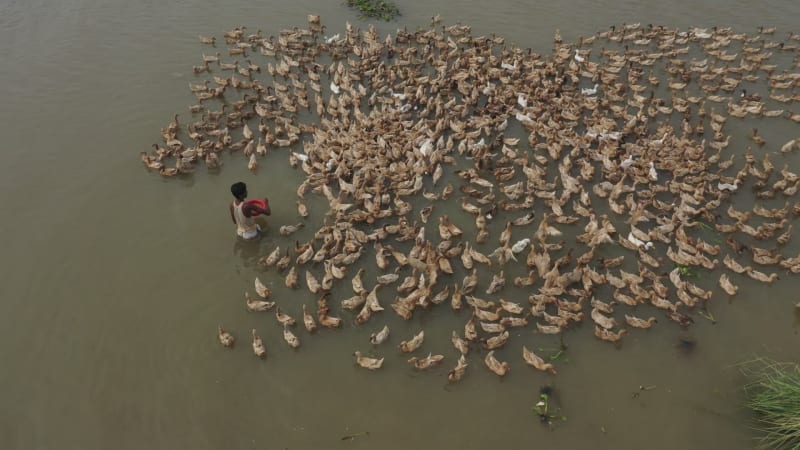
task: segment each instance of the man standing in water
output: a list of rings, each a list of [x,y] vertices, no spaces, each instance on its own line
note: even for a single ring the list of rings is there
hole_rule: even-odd
[[[235,199],[229,206],[231,218],[237,227],[237,235],[248,240],[257,238],[259,234],[260,229],[259,225],[255,222],[254,217],[259,214],[270,215],[271,211],[268,198],[264,197],[264,207],[245,201],[247,194],[247,188],[245,183],[241,182],[236,182],[231,187],[231,192]]]

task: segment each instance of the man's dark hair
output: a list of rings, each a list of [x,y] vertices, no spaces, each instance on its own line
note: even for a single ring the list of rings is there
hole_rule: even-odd
[[[242,200],[246,197],[247,189],[245,182],[235,182],[231,187],[231,192],[236,199]]]

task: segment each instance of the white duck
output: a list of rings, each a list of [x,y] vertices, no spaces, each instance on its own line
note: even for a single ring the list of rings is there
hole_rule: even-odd
[[[501,68],[507,70],[511,71],[515,71],[517,70],[516,61],[514,65],[503,62],[502,64],[501,62]]]
[[[596,82],[593,87],[594,88],[583,88],[582,87],[581,92],[583,95],[592,96],[597,94],[597,90],[599,85]]]
[[[654,162],[650,161],[652,162],[649,162],[649,170],[648,175],[650,180],[654,182],[658,181],[658,173],[655,168],[654,166]]]
[[[626,169],[630,167],[633,163],[633,155],[629,155],[627,158],[620,162],[620,167],[623,167],[621,168]]]
[[[532,241],[528,238],[525,238],[521,240],[512,245],[511,249],[512,253],[517,254],[518,254],[525,250],[530,243]]]
[[[627,236],[627,240],[635,245],[640,248],[644,248],[646,250],[650,250],[654,245],[653,243],[648,241],[648,242],[643,241],[635,237],[632,232],[629,232],[629,235]]]
[[[520,107],[525,108],[527,107],[527,97],[525,94],[519,93],[517,98],[517,102]]]
[[[718,182],[717,188],[721,191],[736,192],[738,189],[738,185],[739,181],[740,180],[736,179],[733,184],[729,183]]]
[[[371,334],[370,338],[370,342],[374,345],[378,345],[384,342],[388,337],[390,333],[388,325],[385,325],[383,329],[376,333]]]

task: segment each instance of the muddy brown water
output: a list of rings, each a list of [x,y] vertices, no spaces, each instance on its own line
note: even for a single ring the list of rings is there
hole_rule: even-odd
[[[522,366],[518,348],[556,349],[559,339],[521,331],[499,356],[513,363],[511,374],[500,381],[473,356],[464,381],[447,387],[445,374],[455,359],[447,336],[467,319],[442,308],[406,323],[387,313],[363,327],[321,332],[313,339],[300,332],[303,348],[289,352],[271,315],[246,314],[241,297],[258,271],[254,261],[278,241],[269,235],[258,244],[237,242],[226,211],[231,181],[247,180],[252,194],[270,194],[274,213],[269,222],[272,234],[281,224],[297,222],[293,191],[302,174],[288,170],[284,156],[264,162],[257,176],[247,173],[245,159],[229,159],[219,175],[201,171],[186,180],[164,180],[143,170],[137,153],[158,140],[158,129],[194,100],[186,87],[204,48],[197,41],[197,34],[216,34],[239,24],[271,34],[282,28],[304,25],[306,12],[321,13],[329,34],[343,31],[345,21],[359,23],[356,14],[337,2],[151,1],[0,1],[0,130],[3,152],[0,167],[0,238],[4,255],[0,261],[0,449],[438,448],[667,449],[754,448],[736,363],[759,355],[787,361],[798,358],[797,279],[783,273],[781,281],[769,287],[737,277],[742,290],[731,300],[717,292],[710,307],[717,324],[699,318],[687,333],[669,322],[626,337],[620,349],[596,340],[587,324],[564,335],[568,350],[555,378]],[[680,27],[721,25],[752,33],[760,25],[778,26],[779,32],[797,31],[800,3],[792,1],[633,1],[491,2],[434,0],[427,2],[398,2],[404,15],[395,23],[377,24],[381,33],[427,25],[430,16],[439,12],[447,23],[459,21],[472,25],[474,34],[496,33],[521,46],[548,53],[555,28],[569,41],[625,21]],[[397,342],[424,328],[427,338],[422,350],[446,354],[446,365],[427,373],[414,373],[394,350]],[[352,351],[370,349],[367,336],[385,323],[393,327],[384,370],[374,374],[353,367]],[[541,426],[532,410],[540,386],[553,383],[566,421],[551,429]],[[274,274],[262,275],[293,314],[313,298],[302,292],[286,292]],[[247,332],[255,326],[269,345],[270,359],[263,363],[251,355]],[[214,338],[218,322],[233,330],[239,341],[234,351],[223,351]],[[789,127],[761,130],[773,152],[797,130]],[[675,346],[681,336],[698,342],[692,353]],[[320,219],[313,218],[301,238],[308,238]],[[799,241],[794,239],[784,253],[797,254]],[[718,274],[697,281],[712,287]],[[745,195],[738,198],[739,206],[753,202]],[[800,160],[786,159],[797,170]]]

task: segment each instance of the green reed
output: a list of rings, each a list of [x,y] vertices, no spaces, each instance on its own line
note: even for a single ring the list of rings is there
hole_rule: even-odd
[[[789,363],[780,363],[763,359],[759,359],[745,365],[745,374],[755,379],[744,387],[747,397],[747,405],[756,415],[755,428],[763,433],[760,443],[762,448],[773,449],[787,449],[800,450],[800,365]]]

